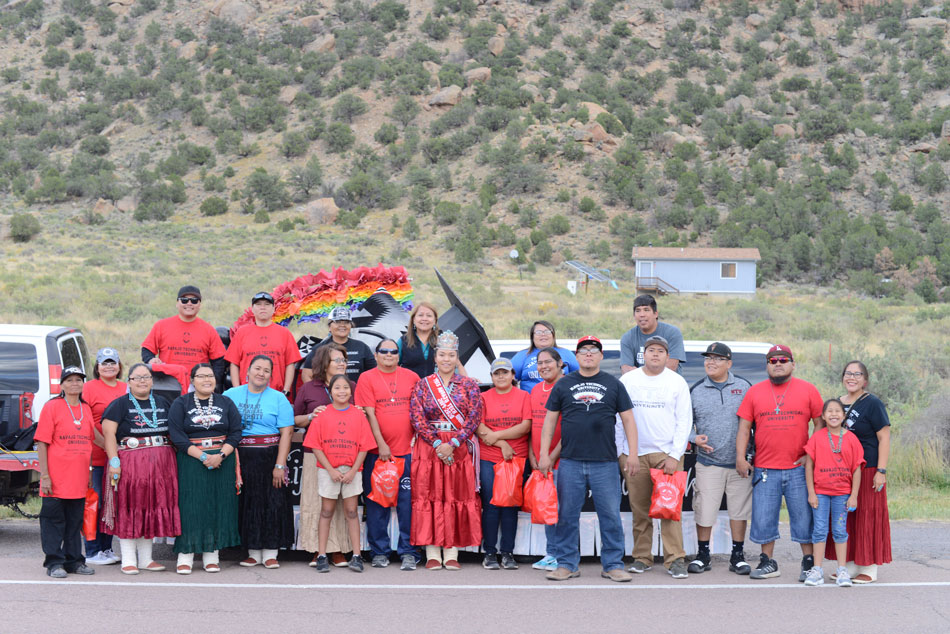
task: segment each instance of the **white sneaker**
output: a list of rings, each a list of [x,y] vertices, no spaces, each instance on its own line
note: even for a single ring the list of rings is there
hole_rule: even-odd
[[[104,552],[101,551],[92,557],[86,558],[86,563],[93,565],[108,565],[113,564],[116,562],[111,558]]]
[[[115,564],[121,562],[121,557],[115,553],[111,548],[100,552],[106,555],[110,560],[109,564]]]

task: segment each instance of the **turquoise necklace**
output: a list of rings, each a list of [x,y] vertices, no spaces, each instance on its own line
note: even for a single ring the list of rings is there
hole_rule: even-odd
[[[153,429],[158,427],[158,423],[157,406],[151,390],[148,397],[149,403],[153,417],[151,420],[147,417],[136,398],[129,392],[129,399],[132,402],[137,413],[145,423],[149,427]]]

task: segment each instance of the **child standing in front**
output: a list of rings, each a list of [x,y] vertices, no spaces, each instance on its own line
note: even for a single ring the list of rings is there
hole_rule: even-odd
[[[814,567],[808,572],[804,584],[808,586],[818,586],[824,583],[822,565],[826,539],[829,534],[829,515],[831,536],[834,540],[838,564],[836,582],[840,587],[850,587],[852,582],[846,568],[841,564],[846,561],[848,535],[846,527],[847,513],[857,509],[857,497],[861,479],[861,469],[865,462],[862,447],[856,435],[842,427],[845,417],[844,407],[840,400],[833,398],[824,403],[822,417],[825,423],[825,428],[817,430],[805,445],[806,457],[806,480],[808,491],[808,500],[813,509],[813,519]]]
[[[364,413],[350,403],[352,389],[345,374],[338,374],[330,379],[328,387],[332,401],[331,405],[314,418],[308,429],[303,445],[312,449],[318,463],[318,489],[321,499],[316,566],[318,572],[329,572],[330,567],[326,552],[331,520],[339,497],[343,496],[343,506],[348,532],[354,551],[348,566],[354,572],[363,572],[363,563],[359,548],[360,540],[360,524],[357,511],[358,497],[362,492],[362,478],[358,477],[368,450],[375,450],[376,445],[369,423]]]

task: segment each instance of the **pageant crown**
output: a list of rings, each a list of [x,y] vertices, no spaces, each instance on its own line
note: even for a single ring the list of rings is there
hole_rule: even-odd
[[[437,349],[452,350],[459,350],[459,338],[451,331],[443,331],[438,337],[436,345]]]

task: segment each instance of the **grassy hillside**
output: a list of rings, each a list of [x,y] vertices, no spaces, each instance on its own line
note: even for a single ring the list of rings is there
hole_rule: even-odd
[[[950,62],[947,28],[950,3],[863,3],[851,11],[836,2],[731,2],[568,0],[485,3],[471,0],[314,2],[127,0],[18,1],[0,12],[0,201],[7,238],[27,240],[38,231],[56,231],[60,218],[137,233],[153,222],[205,227],[274,223],[291,234],[326,233],[328,221],[353,235],[391,234],[409,252],[434,249],[460,263],[479,263],[517,247],[525,262],[543,266],[576,256],[626,275],[632,245],[756,246],[762,251],[761,278],[825,284],[837,279],[869,295],[901,296],[909,291],[933,302],[950,280],[950,227],[947,210],[950,152]]]

